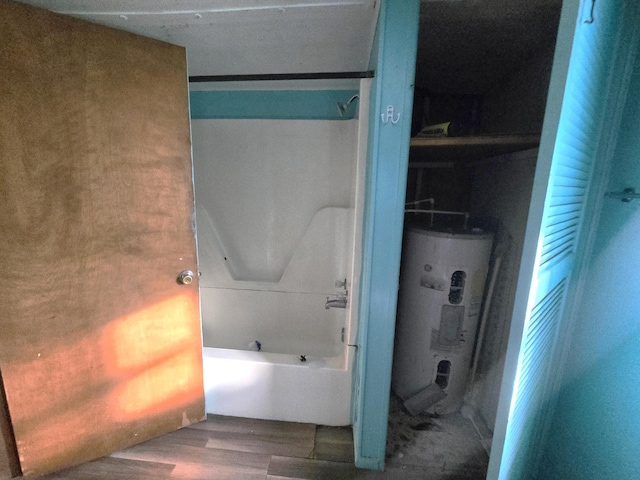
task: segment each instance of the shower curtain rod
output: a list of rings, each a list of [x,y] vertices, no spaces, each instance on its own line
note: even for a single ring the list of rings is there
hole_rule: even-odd
[[[225,75],[217,75],[189,76],[189,83],[217,82],[250,81],[306,80],[344,79],[374,78],[374,71],[364,71],[362,72],[334,72],[312,73],[294,73],[272,74]]]

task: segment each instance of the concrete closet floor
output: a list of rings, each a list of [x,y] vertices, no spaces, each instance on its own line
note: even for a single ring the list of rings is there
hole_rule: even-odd
[[[488,456],[472,423],[459,412],[441,416],[421,415],[411,416],[402,407],[402,400],[392,394],[390,401],[390,409],[387,440],[386,463],[388,467],[411,469],[422,467],[435,475],[438,471],[440,476],[431,476],[427,478],[438,478],[450,480],[485,480],[488,463]]]

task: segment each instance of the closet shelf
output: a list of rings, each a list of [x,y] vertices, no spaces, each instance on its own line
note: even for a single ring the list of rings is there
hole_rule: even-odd
[[[435,162],[443,162],[458,161],[467,162],[538,147],[541,135],[535,134],[525,135],[489,135],[462,137],[413,137],[410,142],[411,152],[409,168],[420,168],[426,166],[420,164],[427,164],[431,165]]]

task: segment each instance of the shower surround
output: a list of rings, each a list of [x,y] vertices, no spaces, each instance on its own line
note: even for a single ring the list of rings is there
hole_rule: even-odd
[[[196,198],[197,225],[203,332],[206,406],[207,413],[333,425],[349,425],[353,355],[359,283],[362,210],[367,131],[365,106],[360,106],[359,119],[335,120],[229,119],[197,119],[192,121]],[[366,79],[361,90],[369,88]]]

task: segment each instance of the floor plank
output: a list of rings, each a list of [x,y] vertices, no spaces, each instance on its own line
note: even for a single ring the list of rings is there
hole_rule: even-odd
[[[283,435],[263,435],[257,436],[250,434],[222,432],[216,432],[216,434],[210,437],[205,448],[220,449],[230,449],[235,451],[303,458],[311,458],[314,450],[314,440],[313,436],[299,441],[295,439],[290,439]]]
[[[133,479],[140,480],[153,480],[170,479],[175,465],[168,463],[161,463],[106,457],[52,474],[40,477],[39,480],[65,480],[98,479],[129,480]]]
[[[254,419],[237,417],[228,417],[217,415],[208,415],[207,420],[190,426],[189,428],[200,429],[211,431],[216,431],[242,433],[250,433],[257,436],[262,435],[283,435],[291,439],[298,438],[306,438],[315,436],[316,425],[308,423],[302,423],[278,421]]]
[[[225,417],[214,415],[209,415],[207,421],[195,425],[189,428],[207,432],[208,438],[205,448],[226,449],[237,451],[304,458],[310,458],[313,454],[316,432],[316,425],[305,423],[283,422],[232,417]]]
[[[236,478],[249,479],[264,479],[271,457],[267,455],[229,450],[224,450],[167,444],[161,444],[157,442],[146,442],[114,454],[111,457],[155,462],[176,464],[171,477],[182,478],[232,479]]]
[[[337,480],[358,478],[359,471],[353,465],[342,462],[335,462],[320,460],[307,460],[285,457],[273,456],[269,466],[267,478],[271,480],[277,479],[316,480],[323,480],[327,479]]]
[[[210,436],[206,430],[196,429],[190,427],[186,427],[169,433],[148,441],[147,445],[171,445],[188,446],[204,448],[209,440]]]
[[[354,463],[353,435],[351,427],[340,427],[318,426],[316,430],[314,458],[320,460],[326,460],[340,462]]]

